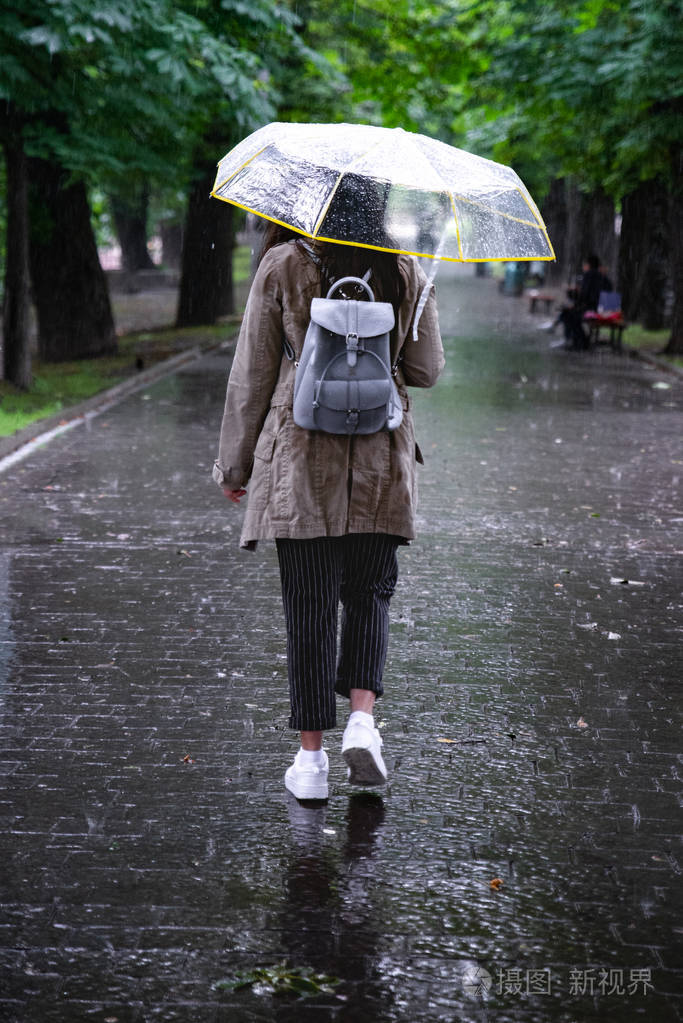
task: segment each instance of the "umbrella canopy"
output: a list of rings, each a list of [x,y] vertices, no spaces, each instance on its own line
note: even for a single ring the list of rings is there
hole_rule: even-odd
[[[271,123],[249,135],[220,161],[212,195],[310,238],[460,262],[503,260],[553,260],[554,253],[539,211],[518,175],[510,168],[416,133],[370,125],[344,124]]]

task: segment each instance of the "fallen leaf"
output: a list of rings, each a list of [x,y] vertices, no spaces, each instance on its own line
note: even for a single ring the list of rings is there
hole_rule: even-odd
[[[183,758],[183,762],[192,764],[195,762],[193,758],[188,754]]]
[[[583,717],[580,717],[577,721],[576,723],[578,727],[583,729],[589,727],[588,723],[585,721]]]
[[[621,638],[621,634],[614,632],[608,632],[607,635],[607,639],[610,640],[617,640]]]
[[[503,885],[503,880],[499,878],[495,878],[490,881],[490,885],[491,889],[498,891]]]
[[[442,737],[436,739],[436,741],[441,743],[450,744],[454,744],[458,741],[450,738]]]

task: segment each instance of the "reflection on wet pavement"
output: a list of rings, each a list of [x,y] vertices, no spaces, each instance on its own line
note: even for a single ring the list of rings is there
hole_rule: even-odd
[[[681,382],[605,349],[579,356],[553,348],[514,299],[500,297],[490,281],[446,272],[437,279],[449,364],[435,391],[415,394],[417,430],[427,463],[421,478],[421,537],[402,553],[384,700],[378,708],[391,780],[383,796],[349,790],[339,750],[342,732],[329,735],[330,798],[326,806],[301,806],[285,792],[281,778],[296,746],[287,722],[284,640],[275,555],[269,544],[253,555],[238,551],[239,519],[209,479],[228,366],[226,354],[213,355],[62,436],[0,477],[0,576],[3,756],[2,1018],[23,1023],[81,1020],[160,1021],[483,1021],[537,1023],[680,1019],[681,571]],[[338,977],[334,992],[296,1001],[215,986],[225,977],[278,962]]]

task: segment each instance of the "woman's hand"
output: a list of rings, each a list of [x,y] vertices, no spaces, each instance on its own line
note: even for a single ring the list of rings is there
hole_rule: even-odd
[[[234,503],[238,504],[243,496],[248,492],[244,489],[233,490],[223,485],[223,492],[226,498],[227,498]]]

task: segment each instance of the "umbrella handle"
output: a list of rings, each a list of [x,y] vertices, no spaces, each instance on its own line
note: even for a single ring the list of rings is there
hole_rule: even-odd
[[[331,298],[337,289],[344,284],[352,282],[363,287],[369,296],[370,301],[375,301],[374,293],[367,282],[361,278],[351,276],[347,276],[340,279],[332,284],[325,298]]]

